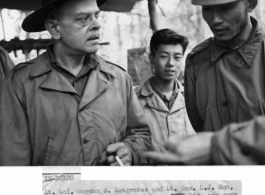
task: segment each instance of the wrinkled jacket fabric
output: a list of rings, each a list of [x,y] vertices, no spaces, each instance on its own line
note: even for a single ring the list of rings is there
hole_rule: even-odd
[[[188,118],[186,111],[184,97],[183,95],[184,91],[183,87],[180,82],[176,80],[180,88],[176,99],[175,100],[173,105],[170,110],[167,107],[163,101],[159,96],[159,95],[154,92],[150,84],[150,79],[146,81],[143,85],[135,88],[135,91],[138,98],[143,109],[149,125],[150,127],[152,139],[152,143],[155,151],[160,152],[165,151],[164,146],[165,142],[168,140],[169,136],[173,135],[182,138],[195,134],[195,132],[192,127]]]
[[[128,146],[132,153],[133,161],[134,166],[146,163],[141,157],[141,153],[146,150],[151,148],[150,132],[141,107],[133,91],[131,79],[128,74],[116,66],[107,62],[98,56],[98,66],[91,71],[84,94],[80,102],[75,96],[77,93],[68,80],[51,66],[47,53],[44,53],[32,61],[16,66],[6,78],[3,83],[2,93],[0,97],[0,165],[98,165],[102,154],[110,143],[123,142]]]
[[[228,51],[218,46],[212,37],[194,48],[187,58],[185,74],[185,98],[188,115],[193,126],[196,132],[209,131],[218,131],[226,125],[232,123],[238,123],[250,120],[257,116],[265,115],[265,79],[264,75],[265,69],[265,32],[264,28],[260,27],[255,19],[251,18],[253,26],[253,30],[248,41],[243,45],[232,51]]]
[[[228,125],[218,132],[213,136],[212,141],[211,154],[212,164],[219,165],[265,165],[265,116],[261,117],[257,117],[250,121],[238,124],[234,124]]]
[[[0,46],[0,86],[7,73],[7,72],[11,70],[15,65],[6,51]]]

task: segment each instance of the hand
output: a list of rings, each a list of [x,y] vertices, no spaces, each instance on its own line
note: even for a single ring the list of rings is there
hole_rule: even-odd
[[[106,150],[102,155],[100,162],[100,164],[105,163],[106,163],[112,166],[119,166],[119,163],[116,161],[115,156],[117,155],[121,160],[125,166],[130,166],[132,163],[132,155],[130,149],[122,142],[116,142],[118,143],[111,144],[107,146]]]
[[[165,145],[165,147],[167,151],[163,153],[153,152],[146,152],[144,155],[145,158],[150,159],[170,165],[206,165],[210,163],[210,158],[211,140],[214,133],[210,132],[206,132],[208,133],[199,133],[195,135],[182,139],[178,138],[175,136],[171,136]]]

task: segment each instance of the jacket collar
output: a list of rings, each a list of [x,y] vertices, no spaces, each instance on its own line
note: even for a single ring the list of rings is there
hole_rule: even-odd
[[[253,26],[256,29],[252,32],[255,34],[250,35],[250,40],[246,41],[248,42],[246,43],[237,49],[236,49],[240,54],[247,64],[251,67],[252,65],[252,61],[262,41],[263,37],[262,33],[261,33],[263,30],[259,25],[257,21],[252,16],[251,19]],[[232,51],[230,51],[217,45],[217,44],[214,40],[213,43],[213,47],[211,51],[211,61],[213,62],[217,60],[225,53],[228,53]],[[239,66],[237,62],[235,65]]]
[[[141,95],[144,96],[149,96],[154,94],[154,92],[151,86],[150,81],[150,80],[152,77],[148,79],[142,86]]]
[[[99,62],[98,70],[92,70],[90,74],[89,79],[84,92],[79,108],[81,110],[87,106],[89,104],[100,96],[107,88],[113,84],[114,80],[116,77],[116,75],[112,66],[107,64],[104,60],[100,59],[100,64]]]
[[[42,54],[33,60],[36,65],[34,66],[33,67],[30,73],[30,76],[33,77],[37,77],[49,72],[53,69],[50,63],[49,62],[48,58],[46,53],[44,53]]]
[[[144,96],[150,96],[154,94],[155,93],[151,86],[150,81],[152,77],[148,79],[142,86],[141,95]],[[177,80],[175,80],[179,87],[178,92],[183,93],[184,93],[184,88],[180,82],[176,79]]]
[[[99,63],[98,69],[100,70],[98,71],[101,71],[111,75],[116,78],[117,76],[115,70],[115,66],[107,64],[107,62],[101,57],[97,55],[95,55]]]
[[[184,93],[184,88],[180,82],[176,79],[175,81],[176,81],[179,87],[178,95],[173,105],[170,110],[167,107],[158,95],[156,94],[155,93],[152,88],[150,82],[151,76],[142,86],[141,95],[145,97],[148,105],[153,108],[159,110],[167,112],[171,112],[169,113],[176,111],[185,106],[184,102],[184,98],[182,94]]]
[[[47,77],[39,87],[43,88],[64,92],[68,92],[77,94],[76,90],[74,88],[66,78],[60,73],[53,68],[51,64],[51,61],[48,54],[47,53],[43,53],[35,59],[34,60],[34,65],[30,73],[31,78],[42,76],[42,75],[47,74]],[[97,93],[89,98],[89,100],[96,98],[104,89],[112,83],[113,78],[117,77],[115,72],[114,67],[108,64],[99,56],[95,55],[95,56],[98,61],[98,66],[94,69],[92,71],[86,88],[85,91],[91,91],[91,88],[96,90],[93,90]],[[91,83],[90,85],[89,83],[94,79],[96,80]],[[97,85],[97,91],[95,86],[90,86],[93,85]],[[99,85],[95,82],[100,81]]]
[[[49,54],[51,45],[47,47],[47,52],[44,53],[39,56],[33,60],[33,62],[38,64],[38,65],[33,67],[32,71],[30,72],[30,76],[33,77],[37,77],[42,75],[46,73],[51,71],[53,68],[51,65],[51,63],[56,63],[56,62],[52,55]],[[116,77],[116,74],[113,66],[108,65],[103,58],[97,55],[94,55],[94,61],[99,64],[98,69],[103,72],[110,74],[115,77]]]

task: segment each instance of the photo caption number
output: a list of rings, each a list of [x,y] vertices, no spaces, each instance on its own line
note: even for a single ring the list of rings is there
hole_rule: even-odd
[[[63,181],[74,180],[74,175],[68,174],[62,174],[64,175],[54,176],[45,176],[45,181]]]

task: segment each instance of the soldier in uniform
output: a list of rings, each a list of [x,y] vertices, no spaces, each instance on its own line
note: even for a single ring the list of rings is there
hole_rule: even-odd
[[[159,154],[148,154],[148,158],[156,158],[170,164],[265,164],[265,127],[265,117],[257,117],[265,114],[265,79],[264,74],[265,68],[264,64],[265,60],[265,31],[249,13],[253,11],[257,4],[257,0],[192,0],[193,5],[201,5],[203,17],[209,26],[215,36],[205,41],[194,48],[187,58],[185,76],[185,96],[187,111],[192,124],[196,132],[204,132],[188,138],[181,141],[171,138],[166,145],[170,152]],[[254,118],[254,121],[245,122]]]
[[[265,93],[264,89],[265,83],[265,79],[264,75],[265,69],[264,65],[265,59],[264,45],[265,37],[265,33],[264,29],[260,27],[258,22],[248,14],[253,11],[257,4],[257,0],[216,0],[212,1],[204,0],[192,0],[193,4],[202,6],[202,14],[204,19],[209,26],[214,35],[214,37],[207,40],[195,47],[188,56],[186,61],[185,80],[185,97],[188,115],[196,132],[213,131],[218,131],[226,125],[232,123],[237,123],[252,120],[255,116],[264,115],[265,111]]]
[[[26,32],[39,32],[47,29],[52,36],[53,42],[47,49],[47,51],[33,60],[16,66],[13,70],[4,80],[0,98],[0,165],[72,165],[119,165],[116,160],[118,155],[124,165],[141,165],[146,163],[141,157],[142,152],[152,148],[149,128],[147,124],[140,104],[133,90],[130,76],[121,68],[116,65],[106,61],[96,54],[99,48],[99,33],[100,25],[97,19],[100,11],[98,7],[106,1],[102,0],[56,0],[43,0],[42,7],[28,16],[23,22],[22,27]]]
[[[177,78],[180,73],[182,64],[183,56],[188,45],[188,41],[187,37],[178,34],[174,31],[170,29],[163,29],[155,32],[153,35],[150,42],[150,52],[149,58],[154,71],[154,76],[150,77],[143,85],[135,88],[135,91],[149,123],[152,139],[152,143],[155,151],[164,152],[164,145],[170,136],[176,135],[180,138],[186,137],[195,133],[191,125],[186,112],[184,97],[184,90],[182,85]]]

